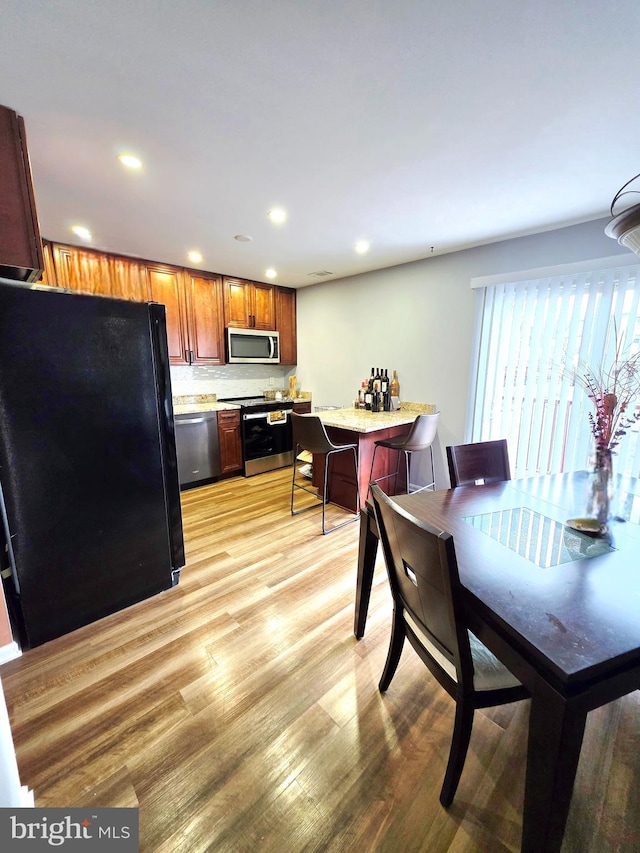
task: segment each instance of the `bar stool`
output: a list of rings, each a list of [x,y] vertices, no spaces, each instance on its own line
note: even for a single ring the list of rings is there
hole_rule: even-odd
[[[430,450],[430,457],[432,481],[412,491],[418,492],[428,488],[435,488],[433,445],[436,436],[440,412],[433,414],[420,414],[415,420],[408,434],[381,440],[375,442],[369,481],[369,491],[373,484],[388,478],[398,476],[401,454],[404,454],[406,474],[406,492],[410,493],[410,454]],[[376,453],[379,447],[398,451],[396,471],[374,479],[373,475]],[[394,488],[393,494],[397,493]]]
[[[324,424],[318,416],[313,415],[299,415],[292,412],[291,417],[293,429],[293,442],[294,448],[291,499],[291,514],[295,515],[316,508],[319,504],[313,504],[298,510],[294,509],[294,496],[296,488],[307,492],[318,498],[322,505],[322,533],[325,534],[358,520],[360,513],[360,499],[358,483],[358,467],[357,446],[353,444],[336,445],[332,443],[327,434]],[[327,499],[329,462],[331,455],[351,450],[353,454],[355,473],[355,486],[357,498],[357,508],[354,517],[327,528],[325,522],[325,514]],[[297,464],[297,457],[303,449],[312,454],[324,456],[324,483],[322,497],[318,495],[316,490],[297,482],[296,483]]]

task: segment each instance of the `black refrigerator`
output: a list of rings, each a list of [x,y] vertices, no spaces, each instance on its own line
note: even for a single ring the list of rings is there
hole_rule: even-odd
[[[23,647],[37,646],[176,585],[185,562],[164,306],[81,294],[0,279],[0,494],[3,583],[13,623]]]

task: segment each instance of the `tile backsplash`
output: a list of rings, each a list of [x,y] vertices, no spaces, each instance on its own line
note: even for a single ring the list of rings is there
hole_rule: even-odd
[[[173,396],[216,394],[219,400],[230,397],[262,395],[264,390],[277,390],[288,389],[288,376],[295,374],[295,367],[283,367],[276,365],[235,365],[219,366],[176,366],[170,368]]]

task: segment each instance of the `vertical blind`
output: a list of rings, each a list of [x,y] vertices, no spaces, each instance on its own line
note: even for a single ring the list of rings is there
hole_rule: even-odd
[[[513,477],[520,477],[587,468],[592,447],[592,437],[588,416],[594,405],[575,378],[587,368],[597,372],[608,369],[615,358],[616,337],[626,357],[640,350],[640,335],[638,266],[569,274],[487,286],[482,299],[477,374],[472,411],[471,441],[507,438]],[[614,460],[615,469],[621,475],[640,476],[640,451],[639,428],[637,422],[619,443]]]

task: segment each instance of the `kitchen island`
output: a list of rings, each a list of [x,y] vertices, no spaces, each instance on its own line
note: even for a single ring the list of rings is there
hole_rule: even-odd
[[[324,424],[330,439],[337,444],[355,444],[357,448],[359,467],[358,487],[362,507],[366,501],[375,442],[408,433],[417,416],[421,414],[435,414],[436,406],[432,404],[403,402],[400,410],[378,413],[352,408],[328,410],[316,414]],[[353,512],[357,512],[353,459],[347,454],[337,454],[331,459],[328,482],[328,500]],[[381,477],[396,470],[397,452],[381,448],[376,455],[376,466],[373,477]],[[313,485],[321,490],[323,486],[324,470],[324,456],[313,456]],[[398,491],[405,489],[404,472],[401,465],[397,486]]]

